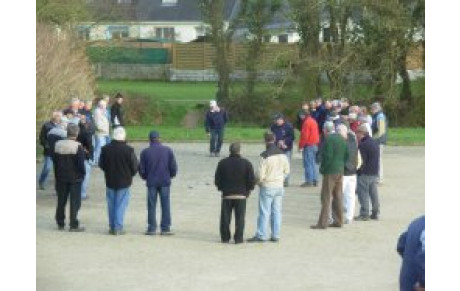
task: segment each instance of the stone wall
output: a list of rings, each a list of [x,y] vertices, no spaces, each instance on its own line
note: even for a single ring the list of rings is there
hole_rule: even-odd
[[[170,65],[144,64],[129,64],[107,63],[98,63],[93,65],[93,69],[96,75],[96,77],[106,79],[116,79],[139,80],[169,80],[169,69]]]

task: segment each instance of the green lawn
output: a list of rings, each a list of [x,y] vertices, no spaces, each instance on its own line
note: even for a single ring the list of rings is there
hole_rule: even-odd
[[[148,140],[148,133],[154,129],[160,132],[161,138],[163,141],[170,142],[184,142],[188,141],[199,142],[204,142],[208,140],[208,138],[203,128],[196,128],[190,129],[178,127],[156,126],[126,126],[129,141],[144,141]],[[422,128],[390,128],[388,145],[396,145],[400,146],[415,145],[425,145],[425,130]],[[227,127],[225,133],[225,141],[258,142],[262,142],[263,133],[267,130],[263,128],[247,127]],[[297,141],[300,133],[297,130],[296,133]]]

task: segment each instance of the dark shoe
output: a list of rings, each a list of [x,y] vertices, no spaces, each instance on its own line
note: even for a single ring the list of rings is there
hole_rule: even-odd
[[[284,187],[289,187],[289,183],[288,182],[284,182],[283,186],[284,184]]]
[[[362,215],[355,217],[354,220],[357,221],[368,221],[369,219],[369,217],[367,216],[360,216]]]
[[[318,225],[311,225],[310,228],[313,229],[326,229],[326,227]]]
[[[221,243],[225,244],[229,244],[231,242],[228,240],[222,240]]]
[[[264,242],[266,241],[256,236],[254,236],[254,237],[247,240],[247,242],[252,243],[257,242],[261,243],[259,242]]]
[[[116,231],[112,229],[110,229],[108,233],[108,234],[112,235],[116,235]]]
[[[318,186],[318,182],[317,181],[313,181],[313,186],[316,187]]]
[[[147,231],[146,230],[145,235],[157,235],[156,231]]]
[[[329,227],[333,227],[340,228],[342,227],[342,225],[338,223],[333,223],[329,224]]]
[[[312,185],[312,183],[308,182],[304,182],[304,183],[299,186],[302,187],[311,187]]]
[[[85,228],[80,226],[75,228],[71,228],[70,227],[69,232],[84,232],[85,230]]]
[[[40,190],[46,190],[44,186],[45,185],[40,184],[39,187]]]
[[[275,243],[279,242],[279,238],[270,238],[270,241]]]
[[[168,236],[174,235],[175,234],[171,231],[163,231],[159,234],[161,235]]]
[[[235,241],[235,244],[241,244],[245,242],[242,240],[240,241]]]
[[[377,220],[379,220],[379,218],[377,214],[372,214],[370,217],[370,219]]]
[[[63,231],[65,228],[65,226],[62,226],[58,225],[58,229],[59,231]]]

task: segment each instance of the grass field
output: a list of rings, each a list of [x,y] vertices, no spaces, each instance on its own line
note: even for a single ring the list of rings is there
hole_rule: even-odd
[[[144,141],[148,140],[148,133],[152,130],[160,131],[161,139],[166,142],[183,142],[188,141],[205,142],[209,140],[203,128],[196,128],[190,129],[178,127],[156,126],[126,126],[129,141]],[[415,145],[424,145],[425,141],[425,132],[424,128],[390,128],[388,145],[396,145],[400,146]],[[247,127],[227,127],[225,130],[225,141],[258,142],[262,142],[262,135],[267,130],[263,128]],[[297,141],[300,133],[296,130],[296,139]]]

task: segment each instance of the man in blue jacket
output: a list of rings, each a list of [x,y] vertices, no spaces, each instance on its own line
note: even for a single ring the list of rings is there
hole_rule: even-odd
[[[287,121],[282,113],[275,114],[273,123],[270,128],[271,132],[275,135],[275,143],[284,153],[287,157],[290,165],[292,154],[293,143],[295,139],[294,127],[291,123]],[[284,187],[288,187],[289,183],[289,173],[285,178],[284,183]]]
[[[161,207],[162,211],[160,227],[162,235],[172,235],[171,228],[170,199],[170,194],[171,178],[175,177],[177,173],[177,165],[174,154],[170,148],[161,144],[159,140],[160,134],[156,131],[151,131],[149,135],[150,147],[143,150],[140,156],[139,173],[142,179],[146,180],[146,185],[148,189],[148,228],[145,235],[155,235],[157,227],[156,214],[156,207],[157,197],[160,196]]]
[[[223,142],[224,130],[225,125],[228,121],[228,115],[226,111],[218,106],[216,100],[210,100],[210,108],[205,117],[205,130],[209,137],[210,135],[210,157],[214,156],[219,157],[221,148]]]

